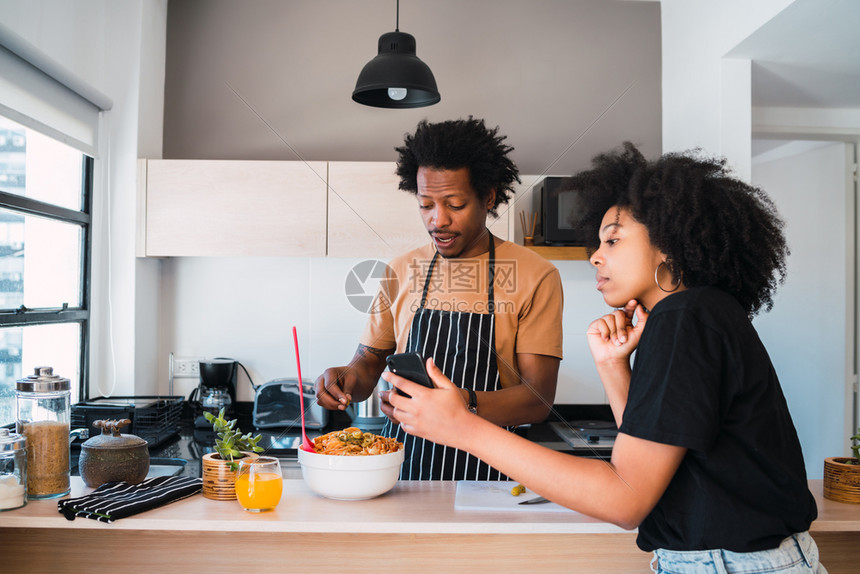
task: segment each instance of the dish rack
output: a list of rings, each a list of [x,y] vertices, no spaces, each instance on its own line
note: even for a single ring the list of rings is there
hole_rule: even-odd
[[[102,397],[81,402],[71,406],[70,425],[72,429],[86,428],[92,435],[95,431],[92,423],[97,420],[110,419],[130,419],[132,424],[122,430],[127,434],[133,434],[145,440],[150,448],[158,445],[179,432],[181,427],[180,421],[184,403],[184,396],[121,396],[119,397]],[[76,439],[75,442],[81,442],[86,439]]]

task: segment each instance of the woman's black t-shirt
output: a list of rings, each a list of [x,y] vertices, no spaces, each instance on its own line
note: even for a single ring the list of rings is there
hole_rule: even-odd
[[[661,499],[639,527],[637,543],[641,549],[695,550],[718,549],[745,552],[776,548],[785,537],[807,530],[818,512],[809,489],[800,444],[772,363],[746,313],[734,298],[717,288],[696,287],[671,295],[660,302],[650,313],[637,348],[626,407],[620,432],[642,439],[684,447],[689,450]]]

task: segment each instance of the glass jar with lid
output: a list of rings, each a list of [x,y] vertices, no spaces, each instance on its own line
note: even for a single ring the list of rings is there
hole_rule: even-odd
[[[26,487],[27,476],[26,469],[26,457],[25,438],[5,428],[0,428],[0,511],[15,509],[24,506],[27,500]]]
[[[26,438],[27,468],[27,494],[29,499],[57,498],[70,493],[70,450],[69,446],[70,426],[70,380],[53,374],[53,367],[36,367],[33,374],[16,382],[17,431]]]

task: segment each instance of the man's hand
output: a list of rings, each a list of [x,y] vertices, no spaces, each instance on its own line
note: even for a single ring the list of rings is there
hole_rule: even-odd
[[[349,366],[327,368],[315,381],[315,390],[318,404],[329,410],[344,410],[351,402],[360,402],[368,398],[370,394],[376,386],[380,376],[386,365],[385,358],[395,349],[383,350],[360,344]]]
[[[334,367],[326,369],[315,381],[315,390],[318,404],[329,410],[344,410],[352,401],[352,390],[357,384],[356,370],[348,366]]]

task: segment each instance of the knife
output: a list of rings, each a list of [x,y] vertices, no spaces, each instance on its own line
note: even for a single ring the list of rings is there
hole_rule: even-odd
[[[523,501],[518,503],[520,505],[538,504],[542,503],[551,502],[545,498],[541,496],[538,496],[538,497]]]

